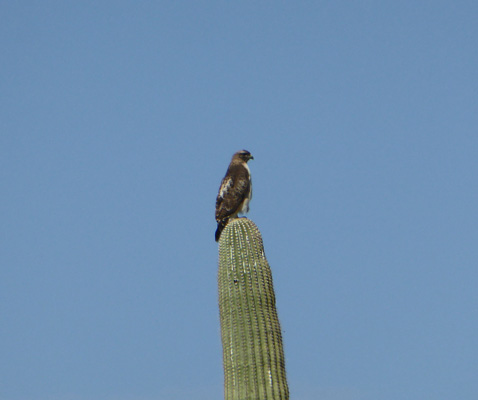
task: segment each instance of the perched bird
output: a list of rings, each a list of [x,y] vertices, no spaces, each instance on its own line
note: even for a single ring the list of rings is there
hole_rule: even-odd
[[[247,164],[253,157],[249,151],[241,150],[234,154],[227,170],[226,174],[222,180],[216,200],[215,217],[218,225],[215,235],[216,242],[219,241],[221,233],[227,224],[230,218],[235,218],[239,213],[243,214],[249,211],[249,203],[252,197],[252,184],[250,170]]]

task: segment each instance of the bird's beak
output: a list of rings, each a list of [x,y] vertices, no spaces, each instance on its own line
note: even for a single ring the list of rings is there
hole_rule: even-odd
[[[251,154],[249,158],[250,160],[254,160],[254,158]]]

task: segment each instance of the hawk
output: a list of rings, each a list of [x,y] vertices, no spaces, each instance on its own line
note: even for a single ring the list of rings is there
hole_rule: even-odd
[[[249,151],[241,150],[234,154],[228,168],[225,176],[222,180],[216,200],[215,217],[218,225],[215,235],[216,242],[219,241],[221,233],[227,224],[230,218],[235,218],[239,213],[243,214],[249,211],[249,203],[252,197],[252,184],[250,170],[247,164],[253,157]]]

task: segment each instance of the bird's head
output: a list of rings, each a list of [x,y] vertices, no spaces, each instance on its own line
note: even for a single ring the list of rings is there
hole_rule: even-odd
[[[242,160],[247,163],[249,160],[254,159],[250,152],[246,150],[240,150],[234,154],[233,158],[236,157]]]

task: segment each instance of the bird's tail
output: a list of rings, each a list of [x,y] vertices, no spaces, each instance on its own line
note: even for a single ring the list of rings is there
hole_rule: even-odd
[[[215,237],[215,241],[218,242],[220,238],[220,236],[223,230],[227,224],[229,220],[227,217],[226,219],[218,221],[217,230],[216,228]]]

